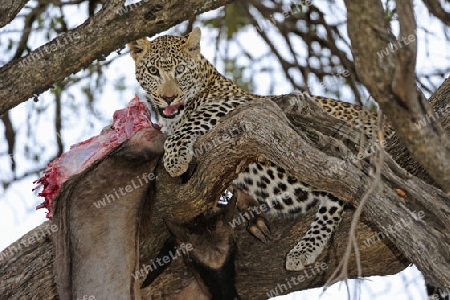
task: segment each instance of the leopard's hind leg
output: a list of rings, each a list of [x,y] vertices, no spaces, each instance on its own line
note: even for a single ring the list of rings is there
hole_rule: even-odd
[[[334,231],[341,221],[344,208],[344,202],[341,200],[329,194],[319,192],[320,202],[319,207],[314,220],[310,225],[307,232],[294,248],[290,250],[286,257],[286,269],[292,271],[301,271],[308,265],[314,263],[318,256],[322,253]]]

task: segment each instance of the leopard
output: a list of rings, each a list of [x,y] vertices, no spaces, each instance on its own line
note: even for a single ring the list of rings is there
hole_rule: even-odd
[[[145,37],[128,44],[131,56],[135,63],[135,74],[137,80],[145,92],[150,106],[155,113],[162,131],[168,135],[164,145],[163,163],[166,170],[173,177],[181,176],[188,170],[189,164],[193,159],[195,141],[220,123],[225,116],[242,104],[258,99],[276,100],[279,96],[261,96],[245,91],[223,75],[202,55],[200,50],[201,30],[197,26],[186,36],[162,35],[150,41]],[[269,214],[277,216],[296,216],[303,215],[316,208],[315,218],[302,238],[286,255],[285,268],[290,271],[301,271],[314,262],[323,251],[343,217],[345,202],[328,192],[319,190],[295,178],[286,170],[272,163],[255,162],[248,165],[233,181],[234,186],[251,196],[260,205],[265,205]],[[376,113],[368,113],[365,118],[361,118],[362,107],[326,97],[306,95],[321,106],[324,111],[336,118],[361,127],[371,137],[377,125]]]

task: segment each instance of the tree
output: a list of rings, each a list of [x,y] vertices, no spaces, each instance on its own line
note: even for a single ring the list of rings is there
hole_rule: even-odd
[[[371,175],[371,165],[365,160],[359,160],[360,167],[348,162],[349,153],[354,155],[370,146],[361,143],[358,131],[327,116],[304,97],[287,96],[276,105],[265,103],[256,103],[237,109],[226,121],[198,141],[199,147],[217,134],[221,128],[237,128],[242,121],[248,129],[232,141],[219,144],[215,152],[199,156],[196,172],[185,186],[168,176],[160,165],[155,171],[159,175],[150,218],[153,227],[144,231],[141,241],[139,266],[147,264],[153,259],[169,235],[162,219],[169,218],[179,221],[188,220],[206,210],[231,180],[237,168],[241,168],[244,162],[260,159],[270,160],[289,170],[301,180],[328,191],[358,207],[361,200],[361,191],[365,192],[364,216],[358,227],[357,240],[359,245],[385,228],[394,228],[389,231],[389,240],[360,250],[361,272],[355,265],[353,257],[337,278],[391,274],[399,271],[413,261],[433,285],[445,288],[450,286],[449,258],[447,251],[450,239],[447,227],[449,182],[448,165],[448,79],[428,101],[415,90],[415,42],[411,42],[381,60],[377,53],[396,40],[391,33],[384,29],[386,12],[380,2],[366,3],[346,3],[349,33],[355,65],[344,51],[337,48],[331,37],[324,39],[318,35],[306,35],[292,25],[300,20],[291,14],[278,24],[281,32],[293,32],[309,41],[309,48],[316,42],[323,47],[329,47],[348,71],[352,70],[349,85],[354,92],[361,82],[381,107],[400,136],[388,140],[386,149],[401,166],[418,177],[408,175],[386,156],[376,164],[375,175]],[[0,110],[5,111],[89,64],[92,60],[123,46],[125,42],[147,35],[151,35],[199,12],[225,4],[221,2],[202,4],[193,1],[189,7],[181,7],[177,1],[166,1],[152,6],[141,4],[120,17],[116,12],[124,2],[112,0],[83,25],[58,37],[47,46],[56,45],[72,34],[73,42],[56,51],[35,50],[28,57],[40,52],[44,59],[16,58],[0,70],[2,99],[9,99],[0,105]],[[240,251],[237,260],[238,279],[237,286],[241,294],[260,298],[293,275],[283,269],[284,254],[299,238],[298,232],[304,232],[312,215],[300,221],[273,220],[278,240],[270,248],[255,241],[243,230],[235,231]],[[50,268],[52,248],[47,240],[33,244],[33,257],[39,258],[45,255],[45,262],[24,256],[5,262],[2,277],[6,279],[4,289],[8,295],[25,295],[33,292],[43,296],[54,296],[55,291]],[[318,276],[308,278],[290,291],[323,285],[338,265],[346,249],[351,217],[349,213],[336,234],[331,248],[319,258],[319,262],[326,262],[327,268]],[[182,264],[178,259],[145,293],[167,295],[185,287],[193,278],[181,283],[179,279],[185,277]],[[396,9],[400,24],[399,40],[414,33],[415,23],[410,2],[397,1]],[[250,5],[262,13],[272,12],[262,4],[244,1],[224,9],[245,20],[255,21],[248,9]],[[331,35],[340,31],[326,23],[320,10],[313,5],[301,6],[310,25],[316,23],[315,15]],[[408,227],[398,226],[399,220],[410,220],[413,211],[425,213],[422,222],[414,222]],[[431,12],[444,22],[445,10],[430,1],[424,1]],[[292,84],[296,84],[289,72],[292,65],[273,49]],[[35,277],[21,278],[24,268],[31,268]],[[260,260],[261,253],[275,257],[269,262]],[[300,69],[305,79],[311,71],[302,65]],[[18,290],[17,285],[29,282],[30,289]],[[323,165],[331,167],[339,164],[338,172],[330,172]],[[319,78],[325,78],[320,67],[313,70]],[[233,36],[233,27],[227,24],[227,37]],[[398,197],[395,187],[406,193],[406,198]],[[32,288],[38,276],[43,288]],[[48,76],[44,79],[35,70],[43,69]],[[75,31],[87,38],[77,41]],[[24,87],[12,92],[10,86]],[[244,23],[235,22],[235,28],[242,27]],[[226,13],[223,22],[230,22]],[[128,21],[132,26],[120,26]],[[67,199],[76,199],[77,195],[71,195]],[[35,273],[42,267],[46,272]],[[360,99],[359,92],[355,92],[355,98]],[[71,60],[67,60],[67,53],[71,53]],[[201,182],[210,182],[205,188]],[[291,157],[305,158],[297,161]],[[429,228],[441,228],[429,232]],[[58,70],[55,65],[65,66]],[[188,27],[193,25],[191,17]],[[266,36],[270,48],[271,40]]]

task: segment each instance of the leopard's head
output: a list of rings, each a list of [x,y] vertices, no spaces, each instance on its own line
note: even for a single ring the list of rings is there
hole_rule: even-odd
[[[169,36],[162,36],[150,41],[145,38],[138,40],[128,44],[132,58],[135,60],[136,68],[136,76],[139,83],[147,93],[152,105],[158,110],[160,116],[167,119],[171,119],[182,113],[183,110],[188,101],[194,97],[204,89],[207,83],[206,59],[200,54],[200,43],[201,31],[197,26],[187,37]]]

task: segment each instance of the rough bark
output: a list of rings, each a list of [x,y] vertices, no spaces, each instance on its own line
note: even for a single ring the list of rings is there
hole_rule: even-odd
[[[352,53],[354,57],[358,76],[387,117],[408,149],[412,157],[424,167],[433,179],[450,196],[450,140],[426,100],[416,89],[415,73],[416,57],[416,24],[412,9],[412,1],[405,0],[397,1],[397,8],[400,24],[400,33],[397,41],[391,33],[390,28],[386,28],[383,7],[381,1],[354,1],[346,0],[348,18],[348,33],[352,43]],[[423,126],[416,126],[420,120],[427,120]],[[383,50],[388,50],[387,54],[380,56]]]
[[[226,120],[197,142],[198,147],[221,134],[221,130],[246,127],[245,131],[228,141],[224,141],[200,157],[195,173],[187,184],[182,184],[180,179],[170,178],[160,163],[157,169],[156,193],[154,202],[145,204],[153,208],[144,210],[141,217],[146,221],[141,226],[140,267],[150,263],[169,235],[163,219],[179,222],[188,220],[209,208],[238,171],[248,163],[257,159],[268,159],[287,169],[300,179],[357,205],[374,180],[369,163],[363,160],[356,164],[345,159],[349,153],[356,153],[357,137],[349,126],[324,114],[314,102],[300,101],[295,97],[286,96],[278,103],[279,107],[267,101],[259,101],[236,110]],[[424,274],[428,282],[443,288],[450,286],[449,254],[450,242],[449,200],[443,192],[404,172],[386,158],[383,168],[381,185],[371,196],[365,207],[365,217],[358,228],[357,241],[360,247],[363,276],[395,274],[411,262],[415,263]],[[239,249],[237,260],[237,286],[240,294],[249,299],[267,299],[267,293],[293,276],[306,275],[302,272],[287,272],[284,268],[284,256],[305,232],[314,215],[296,220],[273,220],[273,238],[266,246],[247,234],[243,225],[235,231]],[[3,299],[21,299],[32,292],[49,299],[57,298],[51,268],[53,249],[48,239],[39,241],[20,253],[1,263],[2,294],[6,295]],[[176,260],[152,285],[142,291],[142,299],[155,299],[171,298],[178,293],[186,299],[187,290],[191,291],[194,284],[192,275],[185,268],[180,260]],[[282,293],[287,293],[323,285],[337,265],[345,250],[352,211],[347,209],[345,216],[328,249],[319,257],[318,262],[327,264],[327,269]],[[372,246],[366,247],[363,242],[380,231],[390,235]],[[351,141],[344,144],[332,138],[339,136],[339,132],[345,132]],[[349,267],[349,278],[358,276],[353,257]],[[439,95],[445,96],[449,91],[436,93],[436,103],[446,102]],[[423,220],[414,219],[413,212],[423,211]],[[407,195],[402,198],[396,193],[395,188],[401,188]],[[329,170],[336,164],[340,166],[338,172],[330,174]],[[36,281],[44,288],[30,289],[37,286]],[[392,230],[382,229],[391,226]],[[34,234],[30,232],[24,238]]]
[[[29,0],[24,0],[16,1],[11,0],[7,1],[1,1],[0,4],[0,28],[4,27],[6,25],[11,22],[19,12],[26,4]]]
[[[59,36],[20,59],[15,60],[0,68],[0,115],[9,109],[34,96],[40,94],[70,75],[87,67],[95,60],[103,60],[108,54],[123,47],[126,43],[145,36],[152,36],[196,15],[219,7],[231,2],[231,0],[206,1],[196,0],[191,1],[185,6],[183,1],[177,0],[143,1],[128,7],[130,11],[120,15],[119,12],[125,0],[117,1],[107,1],[105,6],[99,12],[79,26]]]

